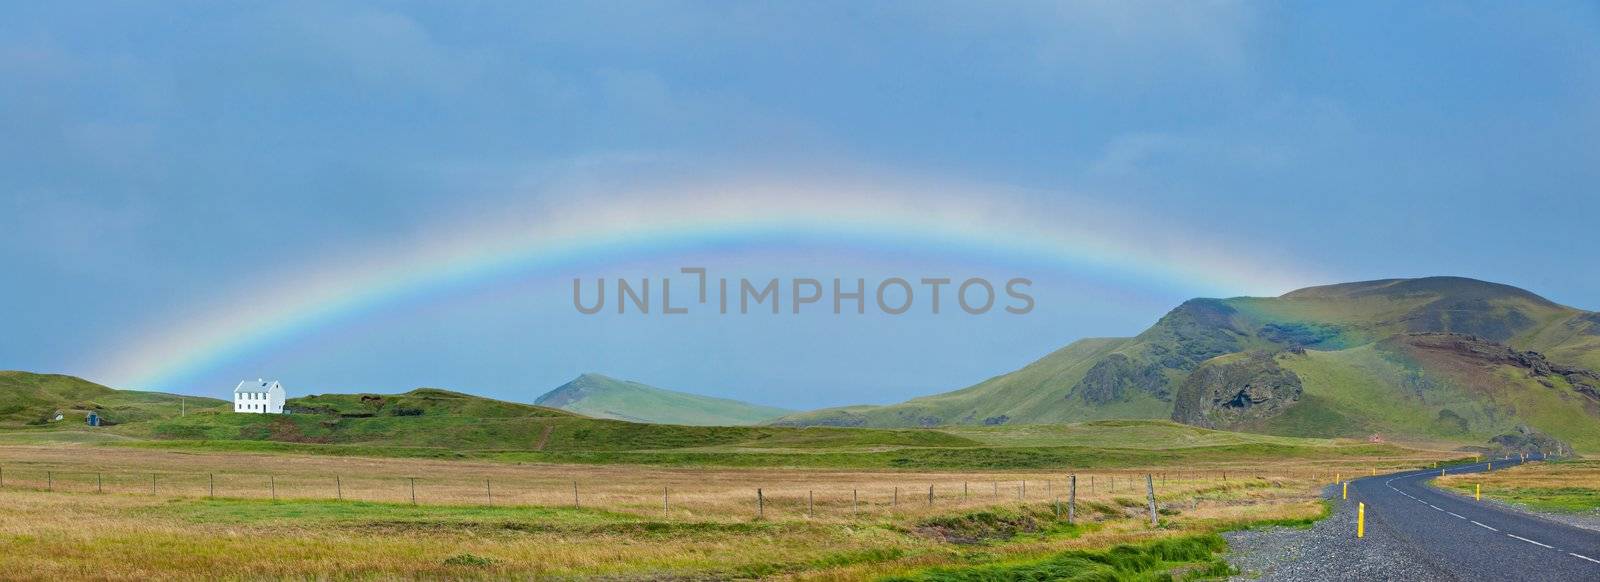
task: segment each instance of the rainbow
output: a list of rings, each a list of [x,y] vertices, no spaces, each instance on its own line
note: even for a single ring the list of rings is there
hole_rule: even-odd
[[[201,375],[320,330],[411,301],[484,288],[504,280],[653,257],[670,257],[710,250],[811,241],[871,250],[972,254],[1128,277],[1146,284],[1208,295],[1275,294],[1319,278],[1285,269],[1188,236],[1151,237],[1152,228],[1076,203],[1070,216],[1040,216],[1037,212],[987,201],[981,192],[900,188],[830,184],[810,187],[744,182],[605,195],[591,193],[567,198],[569,204],[503,212],[505,220],[452,223],[401,251],[374,249],[261,276],[265,284],[223,297],[209,307],[137,332],[107,359],[89,366],[96,378],[116,385],[152,389],[173,388]]]

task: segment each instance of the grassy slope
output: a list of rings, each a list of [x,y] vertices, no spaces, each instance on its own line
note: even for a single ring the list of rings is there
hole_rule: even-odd
[[[329,438],[320,443],[284,439],[285,429],[275,432],[261,427],[276,424],[319,425],[327,420],[311,415],[288,417],[224,414],[205,425],[207,432],[180,438],[114,443],[126,446],[214,450],[307,453],[354,456],[465,457],[504,461],[657,465],[668,466],[1002,469],[1080,467],[1129,467],[1204,462],[1322,458],[1374,458],[1397,455],[1398,449],[1384,445],[1242,434],[1201,429],[1163,421],[1106,421],[1054,427],[990,427],[940,430],[758,427],[697,427],[642,424],[574,417],[505,420],[552,427],[547,446],[534,450],[522,442],[482,439],[493,432],[457,432],[429,417],[343,419],[351,426],[320,434]],[[386,430],[357,429],[381,421]],[[196,426],[204,417],[191,416],[183,422]]]
[[[1310,448],[1341,446],[1349,443],[1329,439],[1303,438],[1213,430],[1160,420],[1100,420],[1073,424],[1026,425],[987,427],[944,427],[940,431],[964,437],[988,446],[1067,446],[1121,448],[1167,449],[1255,444],[1267,444]]]
[[[71,376],[13,371],[0,371],[0,427],[14,427],[35,425],[82,427],[87,413],[93,409],[110,422],[121,423],[136,422],[178,415],[185,402],[189,412],[226,409],[227,404],[223,401],[209,398],[189,397],[153,392],[115,390]],[[58,410],[66,417],[57,423],[44,421]]]
[[[1099,358],[1125,347],[1134,340],[1123,338],[1091,338],[1077,341],[1040,359],[1017,371],[995,377],[965,389],[913,399],[893,406],[857,406],[834,408],[788,415],[774,422],[786,425],[909,426],[936,424],[983,424],[986,419],[1008,416],[1007,422],[1066,422],[1111,418],[1148,418],[1158,416],[1145,409],[1153,407],[1151,402],[1138,402],[1117,408],[1098,409],[1073,405],[1066,401],[1066,390],[1076,384]]]
[[[1298,436],[1319,437],[1377,434],[1389,439],[1397,439],[1483,443],[1491,437],[1513,431],[1520,424],[1528,424],[1584,450],[1600,450],[1600,416],[1561,380],[1555,378],[1556,387],[1547,387],[1512,367],[1485,368],[1473,362],[1436,357],[1422,366],[1379,343],[1331,352],[1308,351],[1305,355],[1280,356],[1280,364],[1299,375],[1305,386],[1302,401],[1280,416],[1237,429]]]
[[[139,409],[149,417],[98,430],[79,426],[33,427],[15,425],[0,437],[4,443],[64,442],[188,449],[296,452],[359,456],[472,457],[510,461],[617,463],[684,466],[751,466],[906,468],[1017,468],[1135,466],[1190,461],[1243,459],[1382,456],[1396,451],[1385,447],[1327,441],[1238,434],[1194,428],[1163,421],[1102,421],[1076,425],[1009,427],[974,427],[946,430],[807,427],[718,427],[646,424],[589,418],[550,408],[487,399],[436,389],[420,389],[397,395],[357,394],[316,395],[289,400],[290,415],[236,414],[222,405],[180,416],[163,395],[118,392],[74,378],[8,373],[13,401],[35,402],[41,392],[60,398],[114,402],[154,400],[158,403]]]
[[[586,374],[538,398],[534,403],[554,407],[593,417],[666,424],[727,426],[756,424],[792,412],[784,409],[663,389],[635,382],[619,380],[597,374]]]
[[[1304,398],[1280,417],[1240,429],[1287,435],[1324,436],[1384,436],[1476,443],[1514,427],[1519,420],[1600,450],[1588,427],[1600,426],[1600,420],[1560,393],[1525,379],[1497,376],[1486,382],[1457,365],[1431,361],[1408,362],[1373,345],[1397,334],[1418,331],[1449,331],[1479,335],[1547,354],[1552,360],[1600,369],[1600,316],[1553,303],[1514,287],[1457,278],[1427,278],[1368,282],[1308,288],[1274,298],[1235,298],[1219,302],[1236,311],[1227,319],[1238,350],[1282,349],[1268,328],[1302,330],[1315,338],[1310,355],[1284,363],[1307,381]],[[1092,406],[1071,390],[1097,362],[1115,353],[1152,362],[1162,354],[1178,353],[1193,333],[1164,320],[1136,338],[1085,340],[1073,344],[1022,369],[958,391],[915,399],[897,405],[833,409],[797,414],[779,420],[787,424],[848,424],[864,426],[979,425],[986,419],[1006,416],[1008,423],[1041,423],[1107,418],[1168,418],[1173,405],[1136,391],[1127,399]],[[1437,416],[1445,407],[1467,419],[1467,427]],[[1168,369],[1169,388],[1182,382],[1184,372]],[[1422,395],[1414,394],[1418,378],[1425,378]]]

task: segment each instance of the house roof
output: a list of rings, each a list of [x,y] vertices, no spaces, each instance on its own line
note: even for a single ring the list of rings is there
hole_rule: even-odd
[[[273,389],[281,389],[281,384],[277,381],[267,381],[260,379],[252,382],[248,380],[242,381],[237,385],[234,391],[236,393],[269,391]]]

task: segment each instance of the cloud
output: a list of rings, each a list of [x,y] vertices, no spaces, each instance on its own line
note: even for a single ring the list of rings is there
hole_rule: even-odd
[[[485,78],[492,69],[491,52],[443,42],[418,20],[400,12],[363,8],[345,10],[332,5],[314,3],[287,6],[257,17],[242,18],[235,22],[238,34],[258,39],[260,52],[298,70],[321,70],[331,77],[364,84],[430,91],[448,95],[466,91]]]
[[[1223,138],[1155,132],[1139,132],[1116,136],[1107,146],[1099,158],[1091,164],[1088,171],[1091,175],[1118,176],[1133,174],[1173,161],[1214,166],[1229,166],[1240,169],[1261,169],[1281,166],[1289,158],[1289,153],[1279,146],[1262,143],[1239,142]]]
[[[1021,75],[1047,81],[1060,81],[1104,89],[1125,89],[1154,82],[1213,75],[1240,76],[1252,69],[1251,38],[1259,15],[1249,3],[1221,1],[1172,2],[1135,0],[1116,2],[1027,2],[1009,6],[1008,10],[993,10],[991,5],[956,2],[931,5],[918,3],[919,13],[931,26],[966,40],[978,40],[992,45],[994,50],[1014,52],[1012,62],[994,61]]]

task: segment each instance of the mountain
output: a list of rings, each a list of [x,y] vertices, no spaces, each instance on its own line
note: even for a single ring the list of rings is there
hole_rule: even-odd
[[[1480,442],[1526,425],[1589,449],[1600,450],[1600,344],[1600,314],[1563,306],[1516,287],[1457,277],[1430,277],[1360,282],[1307,288],[1270,298],[1193,299],[1178,306],[1137,337],[1080,340],[1021,369],[963,389],[886,406],[854,406],[794,414],[772,421],[777,425],[890,426],[981,425],[1069,422],[1114,418],[1170,418],[1194,425],[1297,436],[1346,436]]]
[[[228,403],[216,399],[184,396],[154,392],[117,390],[71,376],[14,371],[0,371],[0,426],[45,426],[56,425],[83,426],[86,415],[93,410],[109,425],[178,416],[182,413],[225,409]],[[58,412],[63,417],[60,421],[54,419]]]
[[[584,374],[536,399],[535,404],[574,412],[594,417],[649,423],[710,426],[732,426],[757,424],[793,412],[785,409],[664,389],[636,382],[619,380],[598,374]]]

